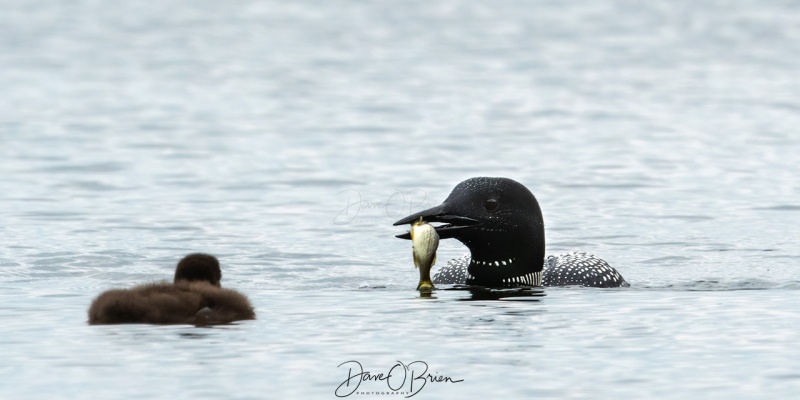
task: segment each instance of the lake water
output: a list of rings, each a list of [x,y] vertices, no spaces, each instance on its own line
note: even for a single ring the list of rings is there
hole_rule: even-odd
[[[791,398],[800,391],[800,7],[789,1],[627,1],[212,2],[3,1],[0,15],[0,399],[283,399],[283,398]],[[409,242],[393,238],[404,229],[390,225],[401,216],[441,202],[459,181],[473,176],[510,176],[528,186],[539,199],[546,223],[548,254],[586,250],[607,260],[632,284],[629,289],[546,288],[542,297],[474,299],[467,291],[435,292],[435,299],[419,298]],[[191,251],[215,253],[223,264],[223,285],[246,293],[256,308],[258,320],[211,328],[185,326],[87,326],[86,308],[101,290],[169,278],[178,259]],[[393,374],[389,381],[344,382],[360,366],[372,376]],[[456,241],[442,241],[439,263],[467,251]],[[446,382],[417,381],[425,362],[429,372]]]

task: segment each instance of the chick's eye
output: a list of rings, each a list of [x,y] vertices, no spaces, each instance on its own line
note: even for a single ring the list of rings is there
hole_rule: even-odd
[[[484,205],[483,203],[485,209],[490,211],[494,210],[497,206],[499,202],[495,199],[491,198],[486,200],[485,199]]]

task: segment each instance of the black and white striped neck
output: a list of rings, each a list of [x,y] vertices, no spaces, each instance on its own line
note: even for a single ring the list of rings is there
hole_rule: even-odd
[[[536,267],[528,262],[522,262],[516,257],[508,257],[501,259],[490,259],[486,260],[476,259],[470,259],[467,270],[466,283],[472,285],[510,287],[514,287],[522,285],[535,286],[542,286],[542,270],[535,271]]]

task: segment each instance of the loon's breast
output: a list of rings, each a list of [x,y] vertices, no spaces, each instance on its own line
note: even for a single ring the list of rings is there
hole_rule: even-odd
[[[445,266],[435,273],[432,279],[435,284],[465,284],[467,279],[468,274],[467,270],[471,260],[470,254],[466,254],[460,257],[449,260]]]
[[[594,287],[626,287],[630,286],[619,273],[605,261],[592,255],[585,253],[574,252],[555,256],[549,256],[544,262],[541,281],[542,286],[568,286],[572,285]],[[467,269],[471,260],[470,254],[465,255],[451,260],[433,276],[433,284],[465,284],[468,276]]]

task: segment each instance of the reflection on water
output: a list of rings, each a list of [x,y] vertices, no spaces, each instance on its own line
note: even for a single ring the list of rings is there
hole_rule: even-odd
[[[472,295],[468,298],[462,298],[461,301],[480,300],[501,300],[532,301],[539,301],[538,297],[543,297],[546,295],[544,289],[540,287],[525,286],[512,288],[496,288],[466,285],[454,285],[455,286],[443,290],[455,290],[468,291]]]

